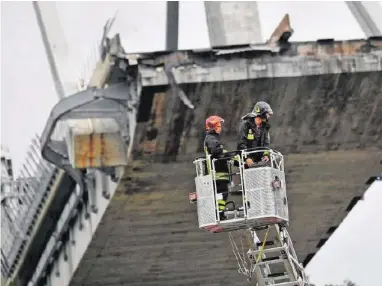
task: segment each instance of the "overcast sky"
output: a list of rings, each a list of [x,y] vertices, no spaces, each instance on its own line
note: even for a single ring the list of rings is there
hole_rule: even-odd
[[[1,143],[9,147],[16,170],[22,165],[28,144],[35,133],[41,133],[51,109],[57,100],[31,2],[1,2],[1,9]],[[99,41],[105,21],[118,10],[118,16],[112,32],[120,32],[127,52],[163,50],[165,41],[165,3],[161,2],[76,2],[59,2],[57,7],[70,53],[70,70],[73,75],[73,80],[78,79],[94,54],[95,46]],[[379,242],[382,231],[376,232],[376,225],[382,225],[382,190],[381,183],[368,191],[365,201],[359,203],[341,226],[309,265],[308,271],[312,276],[313,282],[320,286],[326,283],[339,283],[346,278],[351,278],[362,286],[378,285],[380,265],[378,257],[382,257],[382,251],[378,244],[372,244],[373,250],[368,250],[364,231],[367,231],[367,238],[376,237]],[[286,12],[290,14],[292,26],[295,32],[291,41],[314,41],[320,38],[334,38],[338,40],[364,38],[364,34],[343,2],[268,2],[259,3],[260,19],[264,41],[268,38]],[[182,2],[180,6],[180,25],[179,48],[184,49],[209,47],[209,42],[203,4],[199,2]],[[368,264],[367,259],[376,262]],[[361,227],[367,224],[368,228]]]

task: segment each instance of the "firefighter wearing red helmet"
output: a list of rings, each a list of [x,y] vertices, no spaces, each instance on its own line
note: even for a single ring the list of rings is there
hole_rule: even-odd
[[[220,137],[222,130],[222,125],[225,121],[220,117],[215,115],[207,118],[205,123],[206,131],[206,136],[204,142],[204,148],[206,155],[210,154],[212,158],[219,158],[219,155],[223,154],[225,151],[220,141]],[[220,218],[221,220],[225,219],[224,212],[228,195],[229,175],[228,177],[229,171],[227,160],[216,160],[215,163],[215,169],[217,193],[221,196],[217,201],[218,202]],[[207,170],[209,174],[211,167],[207,161]]]

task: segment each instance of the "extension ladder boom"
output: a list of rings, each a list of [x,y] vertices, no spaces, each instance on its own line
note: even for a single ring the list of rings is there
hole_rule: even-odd
[[[258,286],[277,286],[308,286],[308,281],[303,268],[301,264],[299,263],[290,238],[288,233],[285,227],[280,227],[277,225],[271,225],[261,230],[256,230],[256,234],[252,236],[255,238],[253,249],[250,249],[247,254],[252,266],[252,272],[254,273]],[[263,241],[259,241],[257,237],[263,237]]]

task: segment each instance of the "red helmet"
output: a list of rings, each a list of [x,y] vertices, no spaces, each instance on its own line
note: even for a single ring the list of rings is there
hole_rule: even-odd
[[[222,123],[224,123],[224,119],[218,116],[214,115],[209,117],[208,117],[205,122],[205,126],[207,131],[217,130],[215,129]]]

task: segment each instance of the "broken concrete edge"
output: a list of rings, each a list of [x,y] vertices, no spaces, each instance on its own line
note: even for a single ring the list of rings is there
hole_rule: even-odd
[[[97,63],[97,66],[90,81],[89,86],[100,88],[104,86],[106,82],[109,77],[111,71],[111,67],[112,63],[110,54],[107,54],[104,61]],[[177,61],[179,64],[184,63],[189,61],[187,54],[181,54],[180,52],[176,52],[166,57],[161,60],[159,56],[158,60],[164,64],[168,61],[173,62],[175,65]],[[49,130],[49,132],[45,129],[42,135],[43,149],[45,148],[47,139],[46,137],[50,137],[54,130]],[[58,118],[53,118],[53,111],[52,111],[48,121],[48,126],[50,122],[54,127],[57,122]],[[356,43],[355,46],[359,47],[361,42],[353,41],[352,42]],[[62,101],[71,100],[73,96],[68,97],[70,98],[66,98]],[[377,47],[380,46],[382,51],[382,39]],[[152,85],[160,84],[160,82],[153,82]],[[142,64],[145,65],[147,64],[145,60],[143,60]],[[90,91],[88,90],[82,91],[82,93]],[[166,81],[168,80],[163,78],[162,80]],[[354,49],[350,49],[350,50],[354,52]],[[151,85],[148,81],[147,84]],[[51,161],[48,159],[49,163]],[[61,114],[64,115],[65,113]],[[140,71],[143,72],[143,70]]]
[[[287,42],[294,32],[290,24],[289,14],[286,14],[280,22],[266,43],[270,46],[272,47],[276,46],[279,42]]]
[[[62,168],[61,169],[58,174],[65,174],[62,172],[66,172],[73,177],[80,186],[81,190],[83,181],[81,177],[80,171],[76,169],[66,167],[61,164],[56,164],[52,161],[56,160],[47,160],[53,158],[48,154],[54,152],[54,149],[46,148],[51,135],[53,134],[55,126],[61,115],[66,116],[68,115],[67,104],[59,104],[63,102],[60,101],[53,109],[49,117],[48,123],[43,132],[42,140],[43,144],[41,149],[44,159]],[[16,280],[19,269],[21,263],[18,263],[17,269],[15,270],[13,275],[4,282],[9,286],[16,286],[20,283]],[[97,82],[93,83],[99,85],[94,88],[81,91],[76,95],[81,94],[88,93],[87,95],[91,94],[95,92],[103,92],[102,88],[104,85],[104,83]],[[49,209],[49,199],[43,207],[42,211],[42,215],[39,216],[38,221],[40,221],[45,216],[43,216]],[[61,101],[68,101],[69,105],[76,100],[71,96],[66,97]],[[109,77],[104,74],[104,76],[99,78],[105,80]],[[98,65],[100,68],[106,68],[102,65]],[[112,99],[119,99],[114,96],[111,96]],[[29,245],[32,242],[33,238],[29,241]],[[107,73],[109,73],[111,69],[107,69]],[[24,252],[28,250],[28,246],[24,250]],[[116,167],[117,171],[121,168]],[[55,186],[58,182],[56,179]],[[85,100],[85,104],[89,101]],[[35,226],[34,231],[37,231]],[[77,176],[73,175],[75,172]],[[57,187],[54,188],[56,192]],[[112,88],[116,88],[113,85]],[[53,191],[51,195],[55,193]],[[56,157],[57,160],[57,156],[52,156]]]
[[[363,47],[363,45],[367,45],[370,44],[371,41],[360,40],[361,44],[364,44],[362,45],[358,45],[359,47]],[[382,47],[382,41],[379,39],[377,39],[377,44],[378,50],[381,45]],[[339,43],[357,43],[356,39],[355,41],[351,41],[341,42]],[[350,49],[350,53],[349,53],[350,55],[352,50],[354,53],[354,50],[353,49]],[[159,61],[158,65],[164,64],[164,62],[160,63]],[[316,46],[320,46],[320,42],[319,44],[318,41]],[[213,50],[208,50],[209,53],[213,52]],[[315,253],[310,257],[309,261],[312,257],[313,257]],[[128,59],[128,55],[126,58]],[[329,41],[332,42],[333,44],[333,41]],[[300,51],[301,53],[301,50],[297,50]],[[309,262],[308,260],[306,263]],[[151,55],[151,54],[152,53],[148,54]],[[308,257],[310,255],[309,253]],[[349,52],[348,49],[347,51]],[[358,49],[357,52],[359,51]],[[356,44],[355,46],[357,46]]]
[[[73,96],[65,97],[55,105],[50,114],[46,125],[41,136],[41,154],[45,160],[61,168],[63,170],[59,170],[58,176],[52,188],[54,191],[50,193],[48,198],[44,205],[35,225],[32,232],[31,239],[28,240],[27,244],[22,253],[22,257],[24,257],[28,251],[29,247],[33,240],[35,235],[39,230],[41,221],[45,216],[50,206],[50,203],[55,194],[55,192],[62,176],[66,172],[72,176],[79,185],[82,186],[82,181],[79,171],[69,168],[63,167],[62,160],[58,160],[61,154],[52,154],[55,153],[53,149],[49,148],[48,144],[51,136],[54,132],[57,123],[61,117],[67,116],[70,111],[74,106],[79,107],[87,103],[91,102],[91,98],[94,97],[94,93],[101,92],[109,76],[112,67],[110,54],[107,54],[104,61],[98,62],[88,85],[89,89],[83,90],[74,95],[86,95],[78,103],[78,97]],[[17,276],[24,259],[19,259],[15,269],[11,277],[8,278],[1,276],[1,285],[15,286],[18,285]],[[112,95],[111,98],[115,99]]]
[[[268,53],[276,55],[281,52],[271,52],[273,48],[266,43],[262,44],[255,44],[228,46],[211,48],[206,49],[180,50],[175,52],[165,51],[159,51],[143,53],[136,52],[114,55],[116,57],[124,58],[128,60],[130,65],[145,64],[156,67],[165,65],[164,63],[174,57],[180,60],[189,59],[193,56],[205,59],[213,59],[224,58],[224,55],[219,56],[219,52],[227,50],[234,54],[243,51],[253,52],[255,53],[254,57],[261,57]],[[340,41],[337,41],[333,39],[318,39],[317,41],[295,42],[288,42],[289,45],[283,47],[281,51],[283,55],[294,56],[311,56],[344,55],[353,55],[360,52],[369,53],[369,50],[382,49],[382,37],[370,37],[366,39],[356,39]]]
[[[71,112],[74,112],[78,108],[84,107],[88,104],[92,104],[99,97],[105,98],[105,99],[117,102],[121,105],[125,107],[124,101],[128,101],[123,91],[127,90],[124,83],[111,86],[107,89],[87,89],[65,98],[55,105],[52,110],[41,137],[41,150],[43,158],[49,162],[58,166],[63,166],[68,158],[65,158],[64,150],[57,145],[55,149],[50,143],[52,142],[51,137],[55,130],[58,122],[62,120],[71,118]],[[98,114],[93,114],[93,116],[100,117],[105,116],[100,113]],[[60,145],[66,144],[62,141]],[[116,111],[114,115],[118,115]],[[56,141],[56,143],[60,143],[60,141]],[[72,116],[76,117],[75,114]],[[113,116],[113,114],[108,115]]]
[[[136,54],[125,54],[121,60],[127,60],[127,70],[131,64],[138,67],[141,85],[145,87],[150,86],[163,86],[168,85],[170,81],[166,73],[166,67],[170,64],[177,84],[185,84],[202,82],[213,82],[278,77],[299,77],[303,75],[338,74],[350,72],[382,71],[380,58],[382,57],[382,37],[374,37],[364,40],[335,41],[331,39],[325,39],[314,42],[305,42],[291,43],[282,50],[269,47],[263,49],[258,45],[237,46],[197,51],[188,50],[173,52],[159,52]],[[232,73],[234,63],[236,73]]]
[[[363,200],[365,193],[372,183],[376,180],[382,181],[382,173],[378,176],[370,177],[365,183],[368,187],[364,189],[358,196],[354,196],[347,206],[347,208],[343,207],[338,211],[339,215],[338,215],[336,219],[337,223],[335,223],[330,227],[328,229],[324,234],[322,234],[316,246],[316,251],[308,254],[303,261],[303,265],[305,268],[313,258],[322,248],[325,244],[332,236],[335,232],[341,225],[347,217],[348,215],[360,200]],[[344,216],[339,214],[345,214]]]

